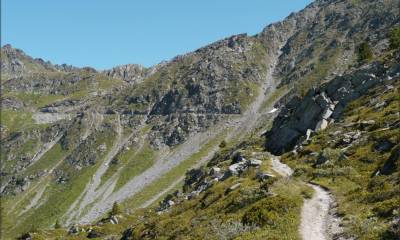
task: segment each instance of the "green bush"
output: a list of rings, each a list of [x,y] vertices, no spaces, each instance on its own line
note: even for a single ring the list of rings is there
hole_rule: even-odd
[[[109,215],[110,217],[116,215],[121,214],[122,212],[121,208],[117,202],[114,202],[114,203],[110,212],[109,211]]]
[[[224,140],[222,141],[221,142],[219,145],[220,148],[225,148],[227,145],[226,141]]]
[[[60,225],[59,220],[56,220],[56,222],[54,226],[55,229],[60,229],[61,227],[61,223]]]
[[[301,195],[306,199],[311,199],[313,196],[314,192],[312,188],[306,188],[301,191]]]
[[[393,28],[389,35],[390,41],[390,48],[393,49],[400,49],[400,26],[396,26],[398,27]]]
[[[373,55],[372,50],[371,48],[367,42],[364,42],[359,46],[358,51],[358,58],[360,62],[364,62],[372,59]]]
[[[260,226],[270,225],[274,226],[279,219],[283,215],[289,212],[290,209],[295,207],[295,203],[292,202],[287,199],[280,196],[271,197],[257,203],[247,211],[245,213],[242,219],[242,223],[246,225],[255,225]]]
[[[399,209],[400,209],[399,205],[400,203],[400,199],[391,199],[381,202],[379,202],[373,209],[374,212],[380,217],[389,217],[393,215],[394,210]]]

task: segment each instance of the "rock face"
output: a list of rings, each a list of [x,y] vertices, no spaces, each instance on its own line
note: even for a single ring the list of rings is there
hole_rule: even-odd
[[[2,81],[6,80],[19,77],[28,76],[33,73],[46,72],[46,71],[51,72],[65,71],[66,72],[73,72],[78,70],[78,68],[68,65],[64,64],[60,65],[54,65],[49,61],[45,61],[39,57],[35,59],[25,54],[22,50],[13,48],[10,44],[5,44],[1,49],[1,74],[3,78]]]
[[[24,60],[34,61],[34,60],[23,53],[22,51],[13,48],[8,44],[2,47],[1,55],[2,57],[1,64],[1,71],[2,75],[5,75],[11,77],[21,76],[29,71],[25,65]]]
[[[142,81],[151,71],[140,65],[134,64],[126,64],[128,65],[123,65],[115,67],[110,70],[107,70],[103,72],[108,76],[112,78],[118,78],[122,79],[126,82],[130,83],[131,84],[137,83]]]
[[[184,142],[190,134],[203,131],[228,115],[237,115],[242,113],[258,93],[260,83],[265,79],[269,54],[266,48],[258,38],[250,37],[245,34],[240,34],[222,40],[199,49],[192,53],[176,57],[171,61],[157,66],[150,71],[156,71],[139,83],[135,84],[122,91],[121,94],[112,96],[110,108],[125,115],[129,116],[141,114],[148,117],[147,122],[152,124],[151,141],[154,146],[173,146]]]
[[[302,98],[295,96],[284,106],[278,116],[274,121],[272,129],[266,133],[266,149],[271,152],[278,155],[292,149],[298,142],[302,136],[306,135],[308,129],[312,129],[316,131],[324,130],[330,122],[333,122],[339,118],[346,105],[352,101],[362,96],[371,88],[381,83],[390,76],[400,74],[397,70],[397,66],[387,70],[383,65],[377,63],[364,66],[360,69],[335,78],[331,81],[318,88],[312,89]]]

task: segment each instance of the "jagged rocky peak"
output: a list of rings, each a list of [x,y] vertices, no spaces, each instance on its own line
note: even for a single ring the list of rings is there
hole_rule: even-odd
[[[242,34],[233,35],[224,39],[218,41],[210,44],[195,51],[195,53],[204,53],[223,48],[229,48],[233,50],[241,52],[246,50],[246,46],[247,48],[251,42],[251,37],[249,37],[246,33],[242,33]]]
[[[2,75],[11,75],[9,76],[22,74],[25,70],[25,65],[22,60],[21,62],[21,57],[27,58],[25,57],[27,57],[23,52],[22,50],[16,49],[14,48],[9,44],[5,45],[1,48],[1,71]]]
[[[60,71],[67,72],[75,72],[80,69],[71,65],[64,64],[58,65],[53,65],[50,61],[46,61],[41,58],[33,58],[21,50],[13,47],[9,44],[5,44],[1,49],[1,73],[5,80],[18,77],[28,76],[37,73],[56,72]]]
[[[21,75],[29,72],[43,70],[55,70],[54,66],[48,61],[44,61],[43,59],[39,58],[35,59],[29,56],[23,51],[19,49],[13,48],[10,44],[6,44],[1,48],[2,62],[1,60],[2,72],[4,74],[17,75]]]
[[[398,13],[399,6],[397,1],[333,1],[315,1],[300,12],[292,14],[283,21],[269,25],[257,36],[267,45],[276,45],[276,40],[289,36],[287,43],[282,48],[282,54],[277,65],[277,72],[281,80],[281,84],[295,83],[299,80],[317,83],[332,79],[336,75],[342,73],[357,60],[354,54],[360,43],[366,42],[373,47],[374,51],[379,52],[386,48],[388,44],[387,37],[390,27],[399,23]]]
[[[151,69],[150,69],[138,64],[125,64],[127,65],[123,65],[117,66],[109,70],[105,70],[103,73],[112,78],[116,78],[124,80],[125,82],[132,83],[138,83],[142,81],[151,71]]]

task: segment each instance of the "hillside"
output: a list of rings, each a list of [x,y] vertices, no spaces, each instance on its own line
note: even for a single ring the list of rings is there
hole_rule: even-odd
[[[399,3],[394,0],[377,1],[317,0],[303,10],[267,27],[254,37],[243,34],[232,36],[150,68],[129,64],[104,71],[54,64],[30,57],[7,44],[1,50],[2,103],[1,116],[2,164],[1,168],[2,234],[5,239],[14,238],[28,232],[22,239],[82,239],[98,237],[104,239],[303,239],[305,235],[322,234],[325,239],[394,239],[398,238],[399,188],[399,82],[400,70],[399,45]],[[323,217],[316,222],[324,232],[316,232],[305,219],[312,213],[316,196],[325,198]],[[53,230],[55,224],[61,229]]]

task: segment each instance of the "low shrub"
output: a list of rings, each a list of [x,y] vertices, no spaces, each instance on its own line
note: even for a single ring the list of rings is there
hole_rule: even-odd
[[[290,209],[295,207],[295,203],[292,202],[285,198],[281,196],[274,196],[276,197],[267,198],[257,203],[247,211],[245,213],[242,219],[242,223],[246,225],[256,225],[261,227],[266,225],[270,225],[274,226],[277,220],[281,217],[286,213],[288,213]]]
[[[370,46],[367,42],[364,42],[359,46],[358,51],[358,58],[360,62],[363,62],[371,60],[373,56],[372,50]]]
[[[400,49],[400,26],[397,26],[392,29],[389,35],[390,44],[390,48],[393,49]]]

